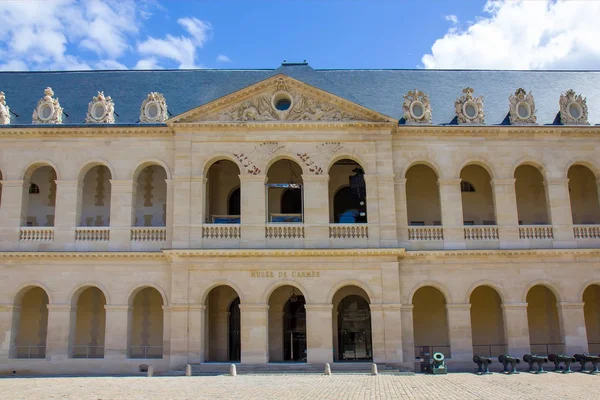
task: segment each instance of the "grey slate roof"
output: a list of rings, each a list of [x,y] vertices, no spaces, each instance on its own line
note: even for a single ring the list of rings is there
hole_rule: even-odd
[[[428,94],[431,102],[434,124],[449,124],[454,118],[454,102],[465,86],[475,88],[475,96],[483,95],[486,125],[497,125],[503,122],[508,112],[508,98],[519,86],[534,93],[539,125],[554,123],[558,112],[560,94],[571,89],[587,98],[590,124],[600,124],[600,71],[516,71],[468,70],[315,70],[305,63],[285,64],[276,69],[260,70],[189,70],[26,72],[0,72],[0,91],[5,91],[7,104],[18,116],[12,115],[11,125],[31,125],[33,110],[46,87],[52,87],[68,117],[63,116],[63,124],[84,124],[88,103],[99,90],[114,99],[117,125],[138,124],[141,104],[149,92],[156,91],[165,95],[170,113],[176,115],[184,112],[275,75],[281,73],[396,119],[402,119],[403,95],[412,89],[418,89]]]

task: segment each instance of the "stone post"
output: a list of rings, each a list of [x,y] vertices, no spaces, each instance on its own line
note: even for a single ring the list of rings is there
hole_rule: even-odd
[[[307,347],[307,363],[312,364],[329,363],[333,362],[332,319],[333,304],[306,304],[306,325]]]
[[[46,345],[46,359],[52,361],[60,361],[69,357],[69,348],[71,327],[72,315],[72,308],[70,304],[48,304],[47,307],[49,312],[48,315],[47,340]]]
[[[413,314],[414,304],[405,304],[401,306],[402,341],[403,359],[403,364],[411,369],[414,369],[415,360],[414,337],[414,327]]]
[[[453,362],[472,362],[473,352],[472,334],[471,327],[470,303],[447,304],[448,326],[451,351],[451,357]]]
[[[205,318],[206,306],[195,304],[193,305],[189,305],[189,314],[188,353],[188,362],[193,363],[200,363],[205,361]]]
[[[575,248],[576,246],[573,229],[573,223],[568,183],[569,179],[547,179],[545,182],[548,207],[548,215],[553,226],[554,236],[553,247],[568,248]]]
[[[460,185],[461,179],[438,179],[439,190],[440,194],[440,201],[444,239],[444,249],[462,249],[466,248],[464,236],[463,209],[462,208],[462,197]]]
[[[383,304],[370,304],[371,318],[371,323],[373,362],[386,363],[385,325],[383,308]]]
[[[364,177],[366,188],[366,199],[367,219],[369,227],[369,247],[380,247],[380,228],[379,191],[377,175],[373,174],[365,174]]]
[[[329,247],[329,189],[328,185],[329,181],[329,175],[309,175],[303,174],[302,177],[304,186],[303,199],[304,217],[305,241],[305,247],[310,248],[325,247]]]
[[[515,182],[515,178],[505,179],[496,179],[491,181],[493,191],[495,212],[501,248],[517,248],[521,247],[519,236],[518,216],[518,212],[516,200]]]
[[[507,350],[509,354],[515,357],[521,357],[525,354],[530,352],[530,343],[527,310],[527,303],[507,303],[502,305],[503,311],[507,345]]]
[[[26,191],[28,187],[28,182],[21,180],[1,180],[2,190],[2,196],[0,210],[0,249],[5,251],[10,250],[16,251],[18,248],[18,244],[20,237],[20,228],[26,218],[27,208],[27,198]]]
[[[395,200],[397,228],[398,245],[405,248],[408,247],[408,221],[407,206],[406,183],[406,178],[395,177],[394,184]]]
[[[268,312],[269,308],[268,304],[240,304],[241,316],[241,363],[246,364],[263,364],[268,362]]]
[[[588,343],[584,311],[584,302],[558,302],[557,307],[560,317],[559,317],[561,333],[564,343],[564,352],[569,355],[587,353],[588,351]]]
[[[380,234],[380,246],[383,247],[394,248],[398,246],[397,221],[396,214],[396,208],[395,183],[393,174],[377,174],[378,193],[379,195],[378,201]]]
[[[110,179],[111,187],[110,222],[110,234],[109,251],[129,251],[131,248],[131,228],[133,224],[133,216],[134,208],[133,204],[134,194],[138,184],[132,180],[116,180]]]
[[[105,304],[106,315],[105,336],[105,345],[104,358],[108,360],[124,360],[128,355],[128,348],[131,325],[130,316],[132,310],[129,305]]]
[[[205,215],[207,206],[206,201],[206,190],[207,180],[203,174],[199,176],[192,176],[189,185],[190,198],[188,198],[190,211],[189,214],[189,222],[187,222],[189,230],[189,242],[191,248],[202,248],[202,227],[210,216]]]
[[[54,235],[55,249],[63,251],[74,251],[75,229],[79,222],[81,207],[81,198],[83,187],[77,180],[56,180],[57,187],[55,215],[55,231]]]
[[[266,175],[240,175],[241,193],[241,213],[242,237],[241,248],[265,248],[265,221],[267,221],[266,196],[265,198],[266,190],[265,185]]]

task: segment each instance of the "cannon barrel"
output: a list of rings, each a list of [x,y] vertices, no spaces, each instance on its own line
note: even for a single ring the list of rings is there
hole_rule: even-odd
[[[549,359],[543,356],[539,356],[535,354],[526,354],[523,356],[523,360],[528,363],[545,363],[549,361]]]
[[[600,356],[598,356],[587,354],[575,354],[574,357],[576,361],[580,363],[581,367],[581,372],[587,372],[585,368],[585,364],[589,361],[592,365],[593,370],[589,371],[592,374],[596,374],[600,373],[600,371],[598,368],[600,361]]]
[[[512,357],[511,355],[500,355],[498,358],[499,362],[503,363],[504,368],[504,372],[510,374],[514,374],[518,373],[516,369],[516,364],[520,364],[520,358],[516,357]],[[510,370],[509,368],[510,365]]]
[[[473,358],[473,362],[474,362],[479,365],[480,364],[491,364],[492,362],[491,358],[489,357],[477,355],[474,355]]]
[[[431,367],[432,365],[431,372],[434,374],[446,374],[446,367],[444,363],[445,356],[441,353],[439,352],[435,352],[431,360]]]
[[[576,361],[575,357],[565,355],[561,354],[549,354],[548,357],[549,361],[553,362],[555,366],[554,371],[556,372],[560,371],[560,363],[564,363],[565,367],[562,373],[570,373],[572,372],[570,367],[571,363],[576,362]]]

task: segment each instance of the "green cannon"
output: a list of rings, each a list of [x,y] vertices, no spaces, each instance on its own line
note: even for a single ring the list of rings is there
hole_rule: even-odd
[[[572,373],[570,365],[577,360],[573,357],[560,354],[549,354],[548,358],[550,362],[553,362],[555,366],[554,371],[557,372],[561,371],[560,364],[563,363],[564,365],[564,370],[562,370],[562,373]]]
[[[447,369],[445,365],[444,360],[445,358],[443,354],[439,352],[435,352],[431,360],[431,373],[434,374],[445,374],[447,373]]]
[[[532,372],[537,374],[546,373],[543,368],[543,364],[549,362],[548,358],[534,354],[526,354],[523,356],[523,360],[529,364],[529,372]],[[537,364],[537,370],[535,370],[534,365]]]
[[[516,374],[520,373],[516,370],[516,365],[520,363],[521,359],[517,357],[513,357],[510,355],[500,355],[498,358],[499,362],[503,363],[504,369],[504,373],[511,374]],[[510,368],[509,370],[509,366],[510,364]]]
[[[577,362],[579,362],[581,367],[580,372],[588,372],[591,374],[596,374],[600,373],[600,370],[598,369],[598,365],[600,361],[600,357],[588,354],[575,354],[574,357]],[[585,366],[588,362],[592,364],[592,370],[586,370]]]
[[[486,374],[492,374],[489,370],[489,366],[492,362],[491,358],[489,357],[482,356],[478,355],[474,355],[473,358],[473,362],[477,364],[478,368],[477,374],[479,375]]]

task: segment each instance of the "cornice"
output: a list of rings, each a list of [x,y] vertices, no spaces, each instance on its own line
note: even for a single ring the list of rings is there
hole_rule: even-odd
[[[346,130],[350,129],[363,131],[368,130],[378,130],[385,129],[390,131],[397,125],[392,122],[347,121],[305,121],[301,122],[285,121],[265,121],[239,122],[229,121],[225,122],[211,121],[203,121],[201,122],[184,122],[168,123],[168,125],[173,131],[180,132],[198,132],[207,131],[214,132],[215,128],[219,129],[226,132],[234,131],[239,132],[241,128],[245,131],[280,131],[284,130],[305,131],[313,131],[317,128],[322,130],[331,131]]]
[[[513,125],[471,125],[463,124],[461,125],[401,125],[395,126],[392,132],[393,136],[432,135],[448,134],[450,138],[458,136],[494,136],[505,137],[505,135],[519,135],[522,137],[528,137],[528,135],[539,135],[541,134],[575,136],[579,135],[584,136],[594,136],[600,134],[600,125],[585,126],[581,125],[577,126],[553,125],[533,125],[529,126]]]
[[[522,256],[546,256],[579,255],[583,255],[600,256],[600,249],[495,249],[493,250],[468,250],[414,251],[406,251],[404,257],[407,258],[447,257],[471,257],[494,256],[503,256],[507,257]]]
[[[370,248],[368,249],[196,249],[192,249],[162,250],[167,255],[173,257],[297,257],[320,256],[329,257],[352,256],[391,256],[402,257],[405,253],[405,249],[401,248]]]
[[[106,258],[115,259],[169,259],[163,252],[35,252],[31,252],[0,252],[0,260],[23,259],[108,259]]]
[[[46,125],[38,125],[8,126],[0,128],[0,137],[63,137],[67,136],[86,137],[95,137],[104,138],[108,136],[129,137],[141,136],[162,137],[171,137],[175,134],[171,127],[166,126],[140,125],[133,126],[125,125],[106,125],[74,126],[55,124],[50,124]]]

